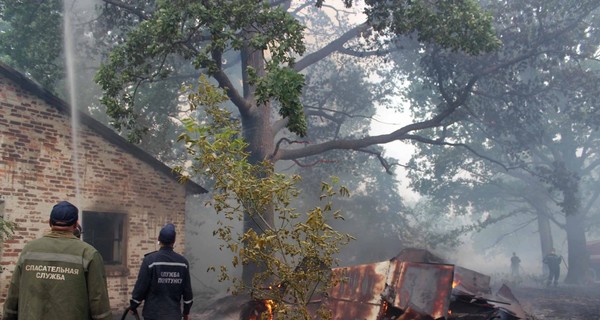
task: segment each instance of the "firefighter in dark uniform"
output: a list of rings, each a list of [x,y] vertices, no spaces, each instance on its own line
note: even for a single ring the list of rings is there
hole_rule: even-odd
[[[158,238],[160,245],[160,250],[145,255],[138,276],[132,295],[129,308],[132,313],[137,313],[137,307],[144,301],[142,315],[145,320],[180,320],[183,314],[183,319],[188,320],[193,298],[188,260],[173,250],[173,246],[176,236],[175,225],[167,224],[161,230]],[[183,299],[183,313],[181,305]]]
[[[4,304],[3,320],[83,320],[87,319],[102,320],[112,319],[103,260],[99,252],[92,246],[78,239],[74,234],[78,219],[78,209],[66,200],[55,205],[51,211],[49,223],[52,230],[41,238],[28,242],[23,249],[14,270],[7,297]]]
[[[555,249],[551,249],[551,252],[546,255],[543,260],[543,264],[547,264],[549,271],[548,278],[546,284],[547,287],[553,284],[556,288],[560,274],[560,265],[562,261],[562,256],[556,254]]]

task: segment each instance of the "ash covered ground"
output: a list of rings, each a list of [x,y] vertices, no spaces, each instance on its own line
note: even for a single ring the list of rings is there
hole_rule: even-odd
[[[562,285],[555,287],[546,288],[542,286],[537,287],[527,286],[514,286],[510,288],[526,312],[533,320],[600,320],[600,284],[582,287]],[[245,302],[243,298],[239,297],[221,297],[220,299],[216,299],[204,307],[202,311],[198,311],[193,314],[191,319],[196,320],[215,319],[228,320],[237,320],[239,315],[239,307]]]
[[[526,312],[531,318],[528,320],[600,320],[600,284],[582,287],[562,285],[555,287],[546,288],[542,286],[537,287],[525,286],[512,286],[511,290],[519,301]],[[197,310],[190,319],[197,320],[219,319],[224,320],[237,320],[239,315],[239,308],[246,300],[240,297],[222,297],[214,300],[199,311]]]
[[[557,287],[512,287],[511,289],[527,313],[533,316],[535,320],[600,320],[600,284],[596,284],[582,287],[575,286],[561,285]]]

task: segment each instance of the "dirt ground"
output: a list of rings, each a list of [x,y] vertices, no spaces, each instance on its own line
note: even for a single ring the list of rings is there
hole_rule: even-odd
[[[547,288],[543,287],[511,286],[511,291],[519,301],[525,312],[532,317],[526,320],[600,320],[600,284],[590,286],[580,287],[561,285],[554,287]],[[192,314],[190,319],[199,320],[217,319],[222,320],[237,320],[241,304],[246,301],[246,298],[234,297],[224,297],[215,301],[203,311]]]
[[[510,286],[512,292],[519,301],[524,310],[531,318],[526,320],[600,320],[600,284],[591,286],[579,287],[561,285],[554,287],[547,288],[530,286]],[[247,297],[235,297],[225,296],[213,300],[203,308],[191,314],[191,320],[237,320],[239,316],[239,311],[242,304],[247,301]],[[134,319],[132,316],[126,319]],[[121,319],[120,316],[114,319]]]
[[[600,320],[600,284],[590,286],[580,287],[561,285],[554,287],[547,288],[533,287],[512,287],[511,290],[528,314],[532,315],[535,320]]]

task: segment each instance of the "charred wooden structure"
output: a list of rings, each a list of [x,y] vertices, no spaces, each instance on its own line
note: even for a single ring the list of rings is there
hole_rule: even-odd
[[[311,307],[317,308],[324,304],[331,313],[334,320],[459,320],[489,320],[496,319],[507,320],[530,319],[508,287],[503,285],[494,295],[490,286],[491,278],[484,274],[462,267],[446,263],[425,250],[407,249],[388,261],[332,269],[333,274],[345,279],[329,290],[322,296],[313,298]],[[240,316],[240,320],[249,320],[260,319],[261,314],[270,319],[274,319],[271,314],[264,314],[270,310],[267,306],[270,301],[255,300],[247,304]]]

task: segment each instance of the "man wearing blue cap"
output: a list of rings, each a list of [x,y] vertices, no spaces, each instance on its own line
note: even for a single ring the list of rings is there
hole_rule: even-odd
[[[133,313],[137,313],[137,307],[145,300],[142,315],[145,320],[180,320],[183,314],[183,320],[188,320],[193,300],[188,260],[181,255],[173,251],[173,247],[176,237],[175,225],[169,223],[162,228],[158,238],[160,245],[160,250],[145,255],[133,291],[129,309]],[[182,310],[182,299],[183,301],[183,313]]]
[[[4,306],[3,315],[3,320],[80,320],[84,319],[107,320],[112,319],[107,289],[105,272],[103,260],[99,252],[92,246],[78,239],[74,234],[78,219],[78,208],[66,201],[62,201],[54,206],[51,212],[49,222],[51,230],[41,238],[31,241],[25,245],[20,255],[13,274],[8,293]]]

